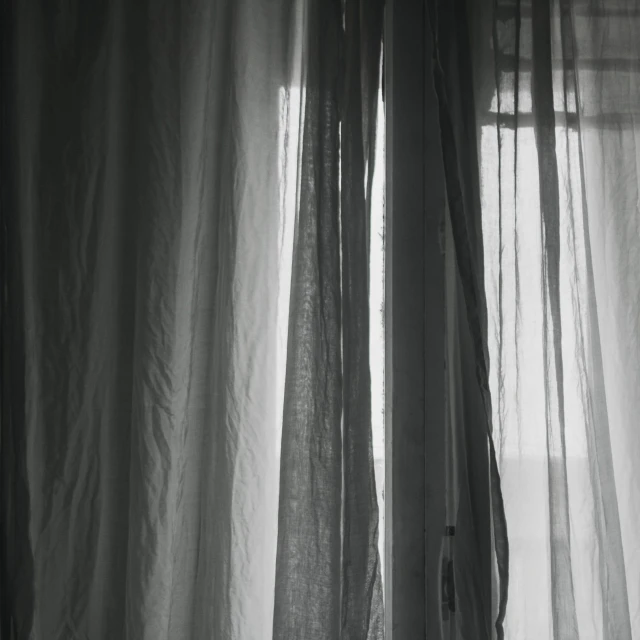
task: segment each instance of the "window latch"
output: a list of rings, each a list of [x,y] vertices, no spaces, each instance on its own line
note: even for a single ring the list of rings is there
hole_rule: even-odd
[[[453,557],[453,538],[455,534],[455,526],[446,526],[443,547],[441,574],[441,594],[442,616],[442,620],[449,620],[451,614],[455,614],[456,608],[456,600],[454,570]]]

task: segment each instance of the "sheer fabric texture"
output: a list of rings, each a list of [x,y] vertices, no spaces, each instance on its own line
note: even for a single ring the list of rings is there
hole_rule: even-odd
[[[510,547],[510,577],[504,636],[510,640],[539,639],[611,640],[640,638],[640,428],[640,96],[640,5],[634,0],[534,0],[499,1],[474,4],[472,25],[479,162],[481,168],[484,254],[494,433],[501,476]]]
[[[2,638],[114,640],[382,638],[382,598],[377,540],[378,519],[371,441],[368,311],[368,204],[375,138],[382,16],[382,3],[234,0],[62,3],[29,1],[5,4],[3,31],[7,56],[3,61],[3,180],[2,345]]]

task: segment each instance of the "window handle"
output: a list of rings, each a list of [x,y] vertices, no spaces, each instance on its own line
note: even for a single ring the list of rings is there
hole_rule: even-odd
[[[443,548],[441,570],[441,594],[442,620],[449,620],[451,614],[455,614],[456,607],[455,579],[454,574],[453,551],[453,538],[455,534],[455,526],[447,526],[445,529],[445,535],[443,541]]]

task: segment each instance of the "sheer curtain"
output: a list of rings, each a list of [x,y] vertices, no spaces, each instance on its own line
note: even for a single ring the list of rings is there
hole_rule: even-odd
[[[368,218],[378,89],[382,4],[317,0],[236,0],[53,2],[30,0],[3,5],[2,340],[2,639],[142,639],[381,638],[382,607],[377,539],[378,519],[372,453],[368,350]]]
[[[308,59],[299,198],[291,289],[289,339],[284,403],[274,638],[360,639],[383,638],[382,588],[378,546],[378,510],[375,486],[371,424],[371,380],[369,366],[369,219],[373,174],[382,28],[382,2],[346,2],[342,15],[340,3],[322,1],[311,4],[306,42]],[[344,68],[338,73],[342,44]]]
[[[640,638],[640,433],[640,78],[640,5],[634,0],[501,0],[473,4],[472,38],[482,205],[482,226],[494,432],[510,545],[510,578],[504,637],[513,640],[533,638],[603,640]]]

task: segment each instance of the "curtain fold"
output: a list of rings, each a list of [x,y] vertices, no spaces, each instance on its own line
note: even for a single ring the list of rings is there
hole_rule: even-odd
[[[344,79],[341,138],[341,208],[343,335],[342,341],[344,411],[343,415],[344,471],[343,556],[344,585],[343,590],[342,638],[355,640],[359,638],[382,639],[384,632],[383,597],[378,542],[379,513],[376,492],[373,455],[371,401],[369,290],[371,193],[374,172],[376,117],[382,34],[383,0],[350,0],[345,3],[344,60]]]
[[[310,47],[302,154],[302,175],[292,277],[291,317],[285,391],[274,636],[278,638],[383,638],[382,588],[378,552],[378,512],[373,464],[369,354],[369,224],[371,179],[366,181],[365,159],[373,176],[374,138],[383,4],[348,2],[312,2],[307,17]],[[305,611],[304,615],[291,616],[291,611]]]
[[[3,93],[2,258],[2,639],[142,639],[382,638],[382,598],[377,541],[378,518],[371,443],[368,305],[368,223],[381,46],[382,3],[236,0],[51,2],[6,3],[8,93]]]
[[[309,55],[306,70],[306,97],[303,130],[301,134],[301,168],[299,202],[294,239],[283,421],[275,608],[273,634],[275,638],[340,638],[341,584],[342,443],[341,420],[343,405],[342,393],[339,171],[339,57],[341,10],[338,2],[311,2],[304,18]]]

